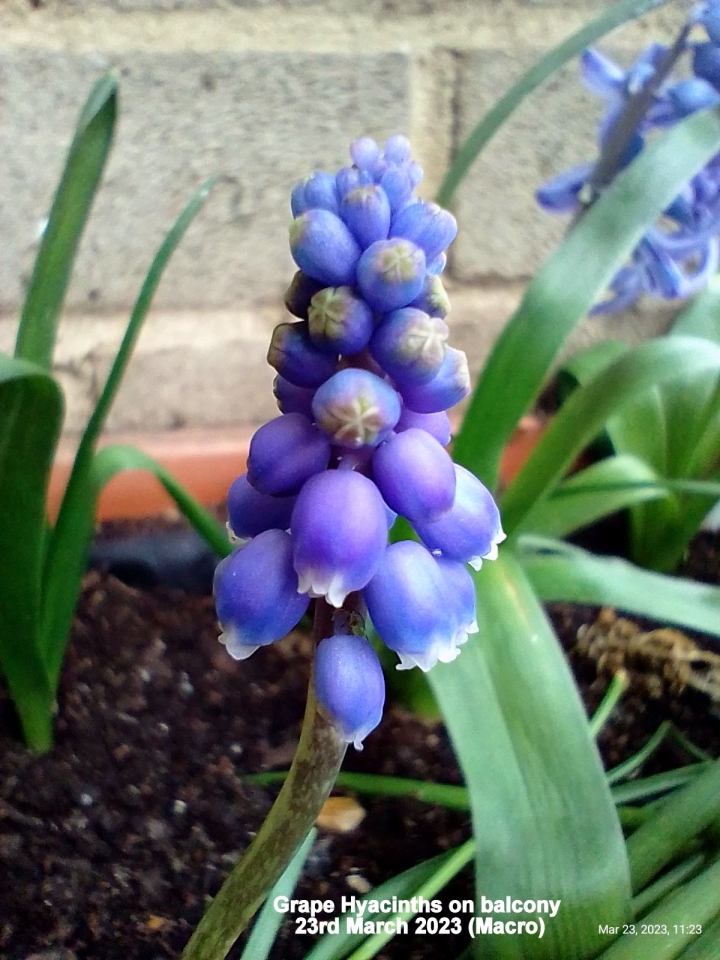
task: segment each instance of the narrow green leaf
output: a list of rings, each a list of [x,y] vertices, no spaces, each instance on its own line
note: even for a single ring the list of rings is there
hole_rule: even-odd
[[[391,776],[346,772],[341,772],[334,783],[336,788],[349,790],[366,795],[399,797],[406,796],[429,803],[434,803],[450,809],[465,810],[469,808],[468,793],[465,787]],[[249,775],[243,779],[263,785],[283,782],[287,776],[287,770]]]
[[[629,678],[626,670],[619,670],[613,677],[603,699],[589,723],[589,731],[595,739],[608,721],[623,694],[627,690],[629,683]]]
[[[81,439],[53,533],[50,540],[46,568],[46,594],[41,627],[41,642],[46,650],[52,676],[56,676],[61,663],[86,561],[86,557],[94,521],[95,504],[100,489],[92,476],[94,451],[96,442],[116,393],[158,286],[172,254],[209,194],[213,181],[209,180],[198,189],[178,218],[155,256],[132,312],[129,324],[99,400]]]
[[[688,180],[720,150],[720,110],[699,112],[647,147],[613,183],[570,232],[561,246],[544,264],[529,287],[518,310],[500,336],[483,371],[464,422],[454,446],[454,457],[492,488],[495,484],[500,456],[521,415],[525,413],[539,393],[552,364],[567,336],[593,305],[639,241],[647,227],[662,213]]]
[[[621,0],[546,54],[498,101],[476,126],[460,148],[450,169],[443,180],[436,201],[442,206],[449,206],[457,188],[482,150],[525,98],[549,78],[566,63],[581,53],[584,49],[623,24],[639,17],[651,10],[663,5],[667,0]]]
[[[67,535],[75,534],[65,555],[65,566],[50,569],[56,606],[54,629],[45,633],[48,667],[52,681],[57,682],[63,659],[68,630],[61,629],[64,621],[69,626],[77,600],[94,524],[97,501],[102,490],[114,476],[127,470],[146,470],[154,475],[173,499],[182,513],[219,556],[230,554],[231,548],[225,532],[212,515],[195,500],[192,496],[163,466],[148,455],[133,447],[121,445],[113,445],[101,449],[91,462],[89,474],[84,485],[84,500],[76,504],[67,527]],[[74,569],[69,566],[71,561],[75,564]],[[62,594],[63,584],[67,592]]]
[[[524,535],[518,539],[517,550],[519,558],[535,590],[542,601],[614,606],[628,612],[720,637],[720,588],[679,577],[671,577],[643,570],[619,558],[597,556],[587,551],[556,540]]]
[[[291,897],[301,872],[317,834],[317,830],[312,828],[282,875],[270,892],[267,899],[254,924],[241,956],[240,960],[266,960],[272,948],[275,938],[284,918],[274,907],[275,898],[280,896]]]
[[[686,766],[666,773],[658,774],[611,787],[611,792],[616,805],[620,805],[642,801],[661,796],[670,792],[693,781],[707,768],[707,764],[700,763]]]
[[[473,858],[475,854],[475,844],[473,840],[469,840],[460,847],[453,851],[451,856],[440,866],[436,872],[414,891],[414,898],[430,900],[452,880]],[[351,955],[350,960],[371,960],[394,935],[384,931],[373,935]],[[417,910],[399,911],[389,919],[393,921],[408,921],[417,915]]]
[[[79,242],[111,147],[117,111],[118,77],[114,74],[106,74],[96,83],[81,113],[35,263],[21,316],[15,351],[16,357],[29,360],[48,370],[51,364],[58,322]]]
[[[673,377],[689,377],[711,371],[720,373],[720,348],[697,338],[672,337],[646,342],[619,358],[588,383],[574,392],[552,422],[522,470],[505,492],[501,502],[504,529],[509,533],[520,527],[526,516],[542,497],[548,496],[552,489],[577,456],[610,418],[628,401],[642,394],[659,381]]]
[[[683,960],[716,960],[720,955],[720,917],[718,917],[709,925],[704,928],[701,935],[680,955]]]
[[[429,678],[449,730],[471,798],[474,833],[477,846],[476,887],[493,900],[510,892],[521,900],[542,889],[545,896],[562,899],[563,907],[542,939],[521,935],[510,939],[492,936],[476,942],[480,956],[523,958],[582,958],[594,956],[599,948],[598,922],[620,925],[629,912],[629,880],[623,838],[595,745],[589,732],[582,703],[557,640],[531,588],[512,554],[505,548],[497,561],[485,565],[476,577],[479,633],[468,640],[459,659],[430,671]]]
[[[642,923],[651,930],[657,929],[664,932],[642,936],[622,936],[607,950],[601,956],[601,960],[645,960],[648,956],[646,939],[652,938],[652,960],[671,960],[684,955],[683,950],[697,938],[695,930],[713,920],[720,910],[720,860],[672,894],[642,919]]]
[[[690,856],[675,867],[662,875],[659,880],[642,890],[632,901],[633,914],[637,917],[642,915],[653,906],[675,890],[678,886],[699,873],[701,869],[707,862],[707,857],[703,854],[698,853]]]
[[[639,891],[686,846],[688,842],[710,825],[720,812],[720,760],[709,765],[689,784],[669,798],[656,814],[638,829],[627,841],[627,847],[633,891]]]
[[[656,473],[645,461],[628,453],[607,458],[571,475],[558,486],[551,496],[536,503],[525,516],[520,529],[546,536],[563,537],[602,518],[636,503],[668,496],[668,490]]]
[[[372,900],[412,897],[413,893],[445,867],[461,848],[456,848],[425,861],[399,874],[357,899],[362,903]],[[367,939],[364,934],[347,933],[341,918],[341,933],[322,936],[303,960],[343,960],[360,944]],[[349,912],[344,912],[340,917],[355,916]]]
[[[41,601],[41,581],[45,544],[45,505],[47,484],[63,415],[63,397],[57,384],[41,367],[0,354],[0,489],[3,495],[3,508],[0,515],[0,665],[20,717],[27,744],[40,753],[50,747],[54,697],[40,645],[38,632]]]
[[[636,771],[651,757],[664,741],[672,729],[671,721],[664,721],[641,749],[625,761],[607,772],[608,783],[614,784],[630,776]]]

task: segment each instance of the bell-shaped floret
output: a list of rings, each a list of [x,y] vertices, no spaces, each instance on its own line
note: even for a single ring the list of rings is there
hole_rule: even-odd
[[[433,317],[415,307],[406,307],[388,314],[373,335],[370,344],[370,352],[383,369],[395,380],[399,387],[415,387],[428,383],[437,376],[444,360],[449,329],[442,319]]]
[[[580,204],[579,196],[591,176],[593,169],[593,164],[582,164],[571,168],[546,183],[536,191],[536,198],[540,206],[551,213],[563,213],[577,210]]]
[[[445,318],[450,310],[450,302],[440,277],[428,273],[425,280],[424,287],[420,295],[412,302],[411,306],[423,311],[433,317]]]
[[[425,276],[425,256],[423,251],[410,241],[401,238],[375,242],[363,253],[357,265],[357,281],[363,296],[372,309],[385,313],[406,306],[419,295],[423,288]]]
[[[445,250],[457,235],[457,222],[452,214],[434,203],[419,202],[407,206],[394,216],[390,231],[390,237],[403,237],[412,241],[424,251],[428,263]]]
[[[455,495],[456,480],[453,462],[441,444],[429,434],[420,429],[411,428],[390,438],[375,451],[372,462],[373,478],[387,504],[394,510],[412,521],[427,521],[437,519],[452,507]]]
[[[248,480],[257,491],[273,496],[281,496],[296,493],[309,478],[327,468],[331,454],[329,438],[300,413],[289,413],[271,420],[256,431],[250,443],[248,458]]]
[[[420,386],[400,387],[404,402],[410,410],[420,413],[434,413],[447,410],[466,397],[470,391],[470,382],[467,358],[464,352],[450,347],[446,347],[445,357],[438,373],[431,381]]]
[[[308,320],[308,312],[312,298],[324,288],[323,284],[306,275],[301,271],[297,271],[294,276],[284,296],[284,302],[288,311],[296,317],[303,320]]]
[[[427,274],[434,276],[438,276],[443,273],[447,265],[447,256],[444,252],[440,254],[427,264]]]
[[[441,557],[435,558],[446,582],[448,604],[452,606],[457,624],[455,641],[459,646],[466,641],[469,635],[476,633],[479,629],[476,617],[476,598],[475,587],[472,577],[464,564]]]
[[[354,368],[347,368],[338,372],[316,391],[313,401],[313,414],[317,423],[338,445],[353,449],[363,446],[375,446],[382,442],[399,420],[401,405],[397,392],[386,382],[367,370]]]
[[[310,479],[300,492],[291,520],[291,527],[294,546],[294,563],[299,579],[299,591],[315,597],[325,597],[331,605],[340,608],[349,593],[362,589],[374,574],[385,550],[388,529],[385,507],[377,488],[366,476],[347,470],[329,470]]]
[[[415,413],[404,406],[395,429],[398,433],[413,428],[419,428],[430,434],[444,447],[450,443],[451,437],[451,427],[449,418],[444,411],[430,414]]]
[[[360,245],[364,249],[379,240],[387,239],[391,220],[391,211],[389,201],[382,187],[373,184],[358,187],[348,192],[343,198],[340,209],[340,215]]]
[[[273,391],[278,407],[283,414],[300,413],[310,418],[312,417],[312,400],[316,391],[312,388],[299,387],[278,375],[273,379]]]
[[[446,581],[435,559],[423,546],[413,541],[400,541],[387,548],[376,573],[363,592],[369,615],[376,630],[385,644],[400,656],[399,670],[418,666],[426,672],[439,661],[448,663],[457,656],[457,617],[448,601]]]
[[[311,388],[319,386],[331,376],[335,369],[337,358],[322,352],[313,345],[309,337],[307,322],[277,324],[273,332],[267,356],[268,363],[286,380],[299,387]]]
[[[214,579],[214,593],[217,616],[223,630],[221,638],[231,656],[238,660],[247,658],[259,647],[279,639],[285,635],[297,624],[309,605],[309,598],[298,591],[298,579],[292,564],[292,542],[289,534],[281,530],[271,529],[259,534],[245,546],[237,550],[218,565]]]
[[[425,545],[432,551],[437,551],[447,558],[463,563],[468,563],[476,569],[480,568],[483,559],[496,559],[499,545],[505,538],[498,509],[490,491],[468,470],[455,463],[456,481],[456,491],[454,503],[450,510],[438,519],[430,522],[415,522],[413,526]]]
[[[385,685],[382,669],[376,654],[366,638],[351,634],[338,634],[321,641],[315,654],[314,682],[318,703],[323,711],[338,729],[343,740],[354,745],[356,749],[361,750],[364,738],[379,724],[382,717],[385,695]]]
[[[336,214],[324,209],[311,209],[295,219],[290,228],[290,245],[293,258],[302,271],[312,278],[329,286],[336,286],[354,283],[356,267],[360,256],[361,250],[348,228]]]
[[[227,501],[228,517],[228,529],[239,540],[254,537],[270,528],[284,530],[289,527],[290,519],[296,498],[292,496],[278,497],[260,493],[248,481],[247,474],[243,474],[234,481],[229,489]]]
[[[353,292],[353,288],[347,286],[326,288],[313,297],[309,312],[309,334],[312,342],[320,350],[336,357],[338,354],[351,355],[363,350],[368,344],[374,328],[374,316],[367,304]]]

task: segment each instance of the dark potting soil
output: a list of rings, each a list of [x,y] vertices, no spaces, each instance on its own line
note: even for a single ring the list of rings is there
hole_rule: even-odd
[[[211,599],[167,590],[139,591],[97,571],[87,576],[66,660],[56,724],[56,746],[49,755],[37,758],[22,749],[12,708],[0,693],[0,956],[5,960],[163,960],[178,957],[205,905],[244,850],[270,808],[276,790],[253,785],[243,775],[289,766],[303,713],[311,650],[310,639],[298,631],[240,664],[233,663],[219,643]],[[468,816],[412,800],[358,798],[367,815],[357,827],[344,834],[321,829],[295,896],[335,900],[361,893],[422,860],[455,846],[470,835]],[[720,755],[720,726],[703,694],[662,689],[651,694],[642,682],[633,683],[598,741],[606,766],[612,767],[636,751],[667,717],[688,737],[714,755]],[[362,753],[349,750],[344,769],[455,783],[462,782],[443,726],[416,719],[398,707],[390,707]],[[610,677],[575,645],[578,627],[595,619],[596,609],[557,606],[550,609],[589,711],[598,707]],[[457,937],[399,936],[378,956],[416,959],[457,956],[464,944]],[[301,960],[312,941],[286,922],[272,955],[275,960]],[[692,759],[669,742],[643,767],[643,775],[674,767]],[[472,877],[469,868],[448,889],[448,897],[473,898]]]

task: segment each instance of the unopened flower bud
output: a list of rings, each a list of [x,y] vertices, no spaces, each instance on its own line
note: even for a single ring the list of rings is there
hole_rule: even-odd
[[[317,649],[315,657],[314,682],[319,705],[337,727],[343,740],[354,745],[356,749],[361,750],[364,738],[379,724],[382,717],[385,695],[385,685],[382,669],[376,654],[366,638],[351,634],[338,634],[322,640]]]
[[[400,417],[400,399],[396,391],[386,382],[374,374],[362,369],[347,368],[338,372],[319,388],[314,397],[312,409],[316,422],[332,439],[334,443],[353,449],[363,446],[376,446],[391,432]]]
[[[470,391],[470,381],[466,354],[462,351],[447,347],[444,360],[437,375],[429,382],[421,386],[401,387],[403,399],[408,408],[419,413],[434,413],[449,409],[468,395]]]
[[[419,202],[406,207],[394,217],[390,231],[390,237],[403,237],[410,240],[423,249],[428,263],[445,250],[457,235],[457,223],[452,214],[433,203]]]
[[[436,377],[440,370],[445,356],[448,328],[441,318],[431,316],[414,307],[407,307],[394,311],[385,317],[370,341],[370,352],[383,369],[396,381],[399,387],[413,387],[428,383]]]
[[[454,503],[450,510],[435,521],[413,523],[415,530],[429,550],[440,552],[445,558],[468,564],[479,570],[483,559],[496,559],[499,545],[505,538],[499,512],[491,493],[473,473],[456,464],[454,468],[456,473],[456,490]]]
[[[413,186],[408,174],[404,169],[396,167],[390,167],[381,175],[380,184],[386,195],[393,213],[402,209],[411,200]]]
[[[439,661],[449,662],[457,656],[457,620],[455,612],[449,609],[445,594],[446,582],[435,559],[423,546],[413,541],[400,541],[387,548],[376,573],[363,592],[369,615],[376,630],[386,645],[400,656],[399,670],[418,666],[425,672]]]
[[[330,457],[330,444],[328,438],[304,416],[298,413],[289,413],[271,420],[256,431],[250,443],[248,458],[248,480],[257,491],[274,496],[288,495],[297,492],[307,479],[327,468]]]
[[[387,161],[394,164],[401,164],[409,160],[411,153],[411,146],[408,138],[401,134],[395,134],[387,140],[384,151],[384,156]]]
[[[373,477],[386,503],[394,510],[412,521],[436,519],[453,507],[456,483],[453,461],[439,442],[423,430],[413,428],[397,434],[378,447],[372,459]]]
[[[261,493],[250,484],[246,473],[236,479],[230,487],[227,500],[228,518],[228,526],[234,536],[239,539],[254,537],[269,529],[285,530],[289,527],[291,514],[296,500],[295,496],[272,496]]]
[[[313,298],[309,311],[309,331],[310,339],[317,348],[336,357],[338,354],[351,355],[363,350],[368,344],[374,328],[374,315],[364,300],[354,294],[352,287],[327,287]]]
[[[360,245],[364,249],[379,240],[387,239],[390,226],[391,214],[389,201],[382,187],[373,184],[358,187],[348,192],[343,199],[340,210],[340,215]]]
[[[427,264],[427,273],[434,276],[440,275],[444,271],[447,264],[447,256],[444,252],[440,254]]]
[[[419,428],[430,434],[444,447],[450,443],[451,437],[451,427],[449,418],[444,411],[430,414],[415,413],[404,406],[395,429],[398,433],[413,428]]]
[[[309,597],[298,592],[298,580],[292,562],[292,542],[289,534],[281,530],[271,529],[259,534],[246,545],[223,560],[215,570],[214,591],[217,616],[223,630],[221,639],[233,659],[245,659],[259,647],[279,639],[285,635],[297,624],[309,605]]]
[[[442,282],[439,276],[428,273],[426,277],[424,287],[420,295],[412,302],[411,306],[423,311],[431,316],[445,319],[450,310],[450,301]]]
[[[284,379],[297,386],[308,388],[317,387],[330,377],[335,370],[337,358],[328,355],[318,350],[310,341],[307,322],[277,324],[273,332],[266,360]]]
[[[290,245],[293,258],[303,272],[314,279],[329,286],[352,284],[355,280],[355,272],[361,251],[349,230],[340,218],[330,211],[322,209],[313,209],[306,212],[292,222],[290,229]]]
[[[296,317],[302,320],[308,320],[308,311],[312,298],[324,288],[323,284],[306,275],[301,271],[296,271],[292,281],[285,294],[284,301],[287,310]]]
[[[273,393],[276,399],[278,407],[283,414],[299,413],[310,418],[312,417],[312,401],[315,392],[314,388],[298,387],[282,377],[278,373],[273,382]]]
[[[371,137],[362,137],[352,142],[350,146],[350,155],[354,165],[360,170],[372,170],[380,157],[380,150],[378,145]]]
[[[331,605],[339,608],[349,593],[363,588],[374,574],[385,550],[388,526],[383,501],[375,485],[366,476],[347,470],[329,470],[310,479],[301,490],[291,520],[291,527],[294,546],[294,563],[299,579],[299,591],[318,597],[325,597]]]
[[[373,309],[385,313],[405,306],[418,296],[423,288],[425,275],[425,256],[422,250],[410,241],[403,239],[393,239],[374,243],[362,254],[357,266],[357,281],[364,298]]]

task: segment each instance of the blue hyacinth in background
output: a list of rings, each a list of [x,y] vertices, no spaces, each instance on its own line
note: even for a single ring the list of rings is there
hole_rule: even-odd
[[[453,463],[445,448],[451,438],[447,410],[468,395],[470,384],[465,354],[447,345],[449,304],[440,277],[458,226],[450,213],[413,195],[423,175],[404,136],[393,136],[382,151],[372,139],[362,138],[350,145],[353,164],[334,175],[318,172],[292,190],[290,246],[299,269],[286,295],[286,306],[296,320],[276,326],[267,358],[276,371],[275,394],[282,415],[259,428],[251,441],[247,473],[235,480],[228,497],[229,529],[239,548],[219,565],[215,580],[216,608],[228,652],[238,660],[283,636],[298,623],[314,597],[332,608],[333,635],[320,640],[314,673],[317,698],[346,741],[357,745],[381,721],[385,683],[378,658],[362,631],[367,616],[386,645],[399,655],[399,670],[451,661],[476,625],[474,584],[465,564],[479,568],[483,559],[493,559],[504,536],[493,497],[473,474]],[[388,542],[388,534],[398,514],[410,522],[421,541]]]
[[[600,161],[575,166],[542,186],[537,192],[538,203],[549,212],[582,214],[617,172],[631,162],[655,131],[669,128],[696,111],[720,104],[720,1],[710,0],[697,7],[673,47],[652,43],[626,71],[595,49],[587,49],[581,59],[582,78],[587,88],[604,99],[607,107],[599,128]],[[595,306],[594,313],[616,312],[633,305],[644,293],[668,299],[685,298],[702,289],[718,270],[720,222],[720,154],[698,173],[665,211],[663,220],[647,231],[627,264],[614,277],[607,297]],[[683,56],[689,57],[693,76],[673,81],[669,74]],[[694,31],[702,32],[703,40],[693,38]]]

